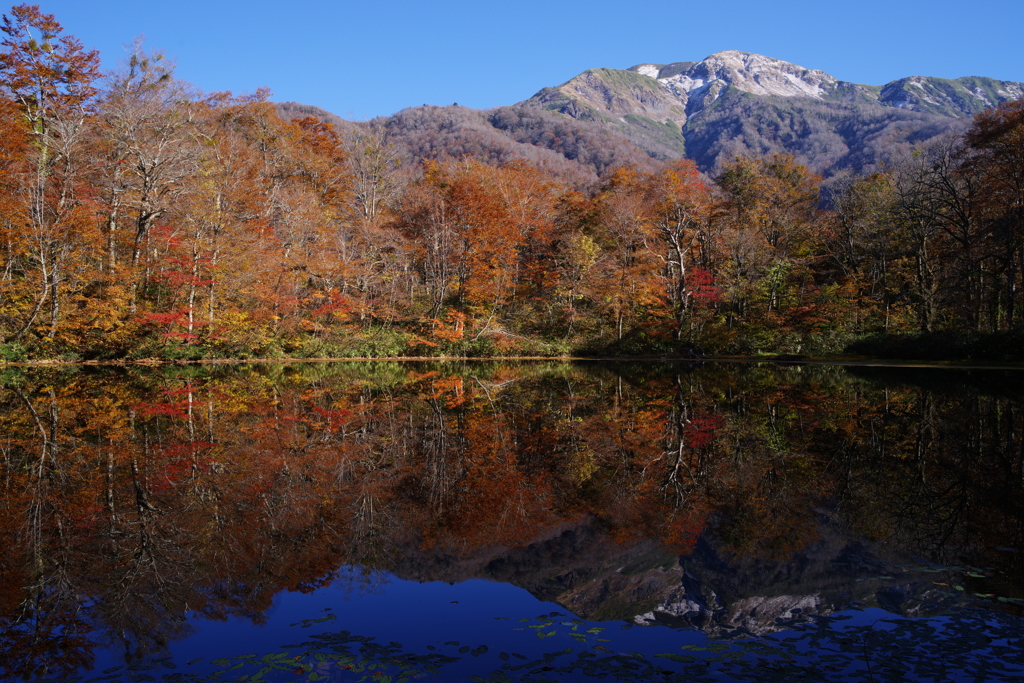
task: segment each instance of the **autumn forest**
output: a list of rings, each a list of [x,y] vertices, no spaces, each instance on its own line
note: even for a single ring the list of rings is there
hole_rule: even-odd
[[[718,353],[837,354],[886,336],[951,333],[979,337],[1019,334],[1024,318],[1024,102],[1010,102],[978,115],[968,129],[892,158],[884,170],[864,176],[822,178],[786,155],[737,158],[712,171],[685,159],[608,167],[596,181],[584,181],[542,164],[463,157],[402,158],[382,127],[369,124],[343,133],[313,117],[282,121],[265,91],[246,96],[201,92],[176,78],[169,60],[139,44],[121,66],[104,76],[98,57],[36,6],[19,5],[4,18],[0,74],[0,220],[3,266],[0,288],[0,355],[5,359],[161,359],[395,356],[484,356],[683,353],[695,347]]]

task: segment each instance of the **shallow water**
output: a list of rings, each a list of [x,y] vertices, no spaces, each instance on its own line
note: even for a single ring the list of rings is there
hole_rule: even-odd
[[[9,370],[0,380],[3,428],[0,518],[0,678],[14,680],[742,680],[1009,680],[1021,674],[1024,423],[1019,372],[768,366],[533,362],[529,363],[362,363],[202,368]]]

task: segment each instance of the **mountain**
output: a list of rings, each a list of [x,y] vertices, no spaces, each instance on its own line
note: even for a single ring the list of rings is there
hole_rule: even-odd
[[[913,76],[888,83],[879,90],[879,102],[889,106],[948,116],[969,116],[1006,101],[1021,99],[1024,95],[1024,84],[981,77],[967,77],[955,79],[932,78]]]
[[[374,128],[386,134],[399,156],[413,162],[425,159],[457,158],[469,156],[498,164],[520,158],[570,182],[581,183],[593,182],[607,169],[626,164],[644,168],[650,166],[655,158],[680,157],[679,151],[658,148],[655,153],[638,147],[625,138],[605,126],[537,109],[512,106],[486,110],[476,110],[455,105],[443,107],[429,105],[407,108],[389,117],[382,117],[369,122],[350,122],[317,107],[290,102],[276,103],[277,115],[284,120],[300,119],[309,116],[334,125],[337,130],[351,139]],[[416,168],[415,163],[405,163],[406,167]]]
[[[411,108],[371,123],[383,127],[405,155],[413,159],[471,154],[496,161],[522,157],[568,178],[589,179],[622,162],[642,166],[658,161],[689,156],[704,171],[712,174],[735,156],[790,153],[802,163],[827,176],[847,171],[863,173],[875,170],[894,149],[919,144],[951,131],[963,132],[976,112],[1024,96],[1024,84],[981,77],[951,79],[911,76],[878,87],[842,81],[826,73],[757,54],[726,50],[696,62],[636,65],[628,69],[593,68],[556,87],[543,88],[531,98],[515,105],[482,111],[455,106]],[[329,121],[333,115],[302,104],[285,103],[282,117],[303,113]]]
[[[829,74],[760,55],[726,50],[696,62],[636,65],[628,69],[591,69],[554,88],[545,88],[518,106],[554,111],[571,118],[601,123],[648,150],[653,139],[663,146],[667,138],[687,156],[694,158],[703,169],[711,171],[736,155],[788,152],[816,170],[831,173],[846,168],[859,172],[872,170],[886,147],[922,142],[948,130],[963,130],[969,116],[999,103],[1024,97],[1024,84],[979,77],[944,79],[913,76],[881,86],[862,85],[839,80]]]
[[[337,132],[344,134],[359,130],[363,127],[360,123],[347,120],[319,107],[289,101],[275,104],[276,113],[283,120],[287,121],[311,117],[324,123],[331,124]]]
[[[915,76],[894,81],[884,86],[870,86],[841,81],[822,71],[808,69],[780,60],[760,55],[735,51],[715,53],[700,62],[683,62],[667,65],[644,64],[632,67],[628,70],[655,79],[660,87],[687,107],[688,113],[698,113],[710,105],[724,91],[731,87],[742,92],[758,96],[803,97],[826,101],[871,103],[951,117],[969,116],[1008,100],[1020,98],[1024,92],[1024,84],[979,77],[948,79]]]

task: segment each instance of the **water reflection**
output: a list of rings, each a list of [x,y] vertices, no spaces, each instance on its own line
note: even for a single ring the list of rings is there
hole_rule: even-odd
[[[262,622],[275,595],[283,590],[309,592],[336,580],[340,567],[355,566],[417,581],[486,578],[519,585],[584,619],[694,627],[718,636],[771,633],[795,619],[873,605],[904,616],[939,614],[968,602],[1015,613],[1022,601],[1022,401],[1003,375],[952,375],[944,383],[831,367],[639,364],[416,364],[378,363],[124,370],[7,371],[0,392],[3,427],[0,518],[0,676],[65,675],[92,668],[95,648],[116,646],[128,661],[151,656],[190,633],[188,614]]]

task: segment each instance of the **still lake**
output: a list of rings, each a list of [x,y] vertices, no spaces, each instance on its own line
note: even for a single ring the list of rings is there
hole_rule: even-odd
[[[380,362],[97,368],[4,368],[0,380],[0,679],[70,681],[409,681],[1018,680],[1024,669],[1024,371],[882,368],[723,363]]]

